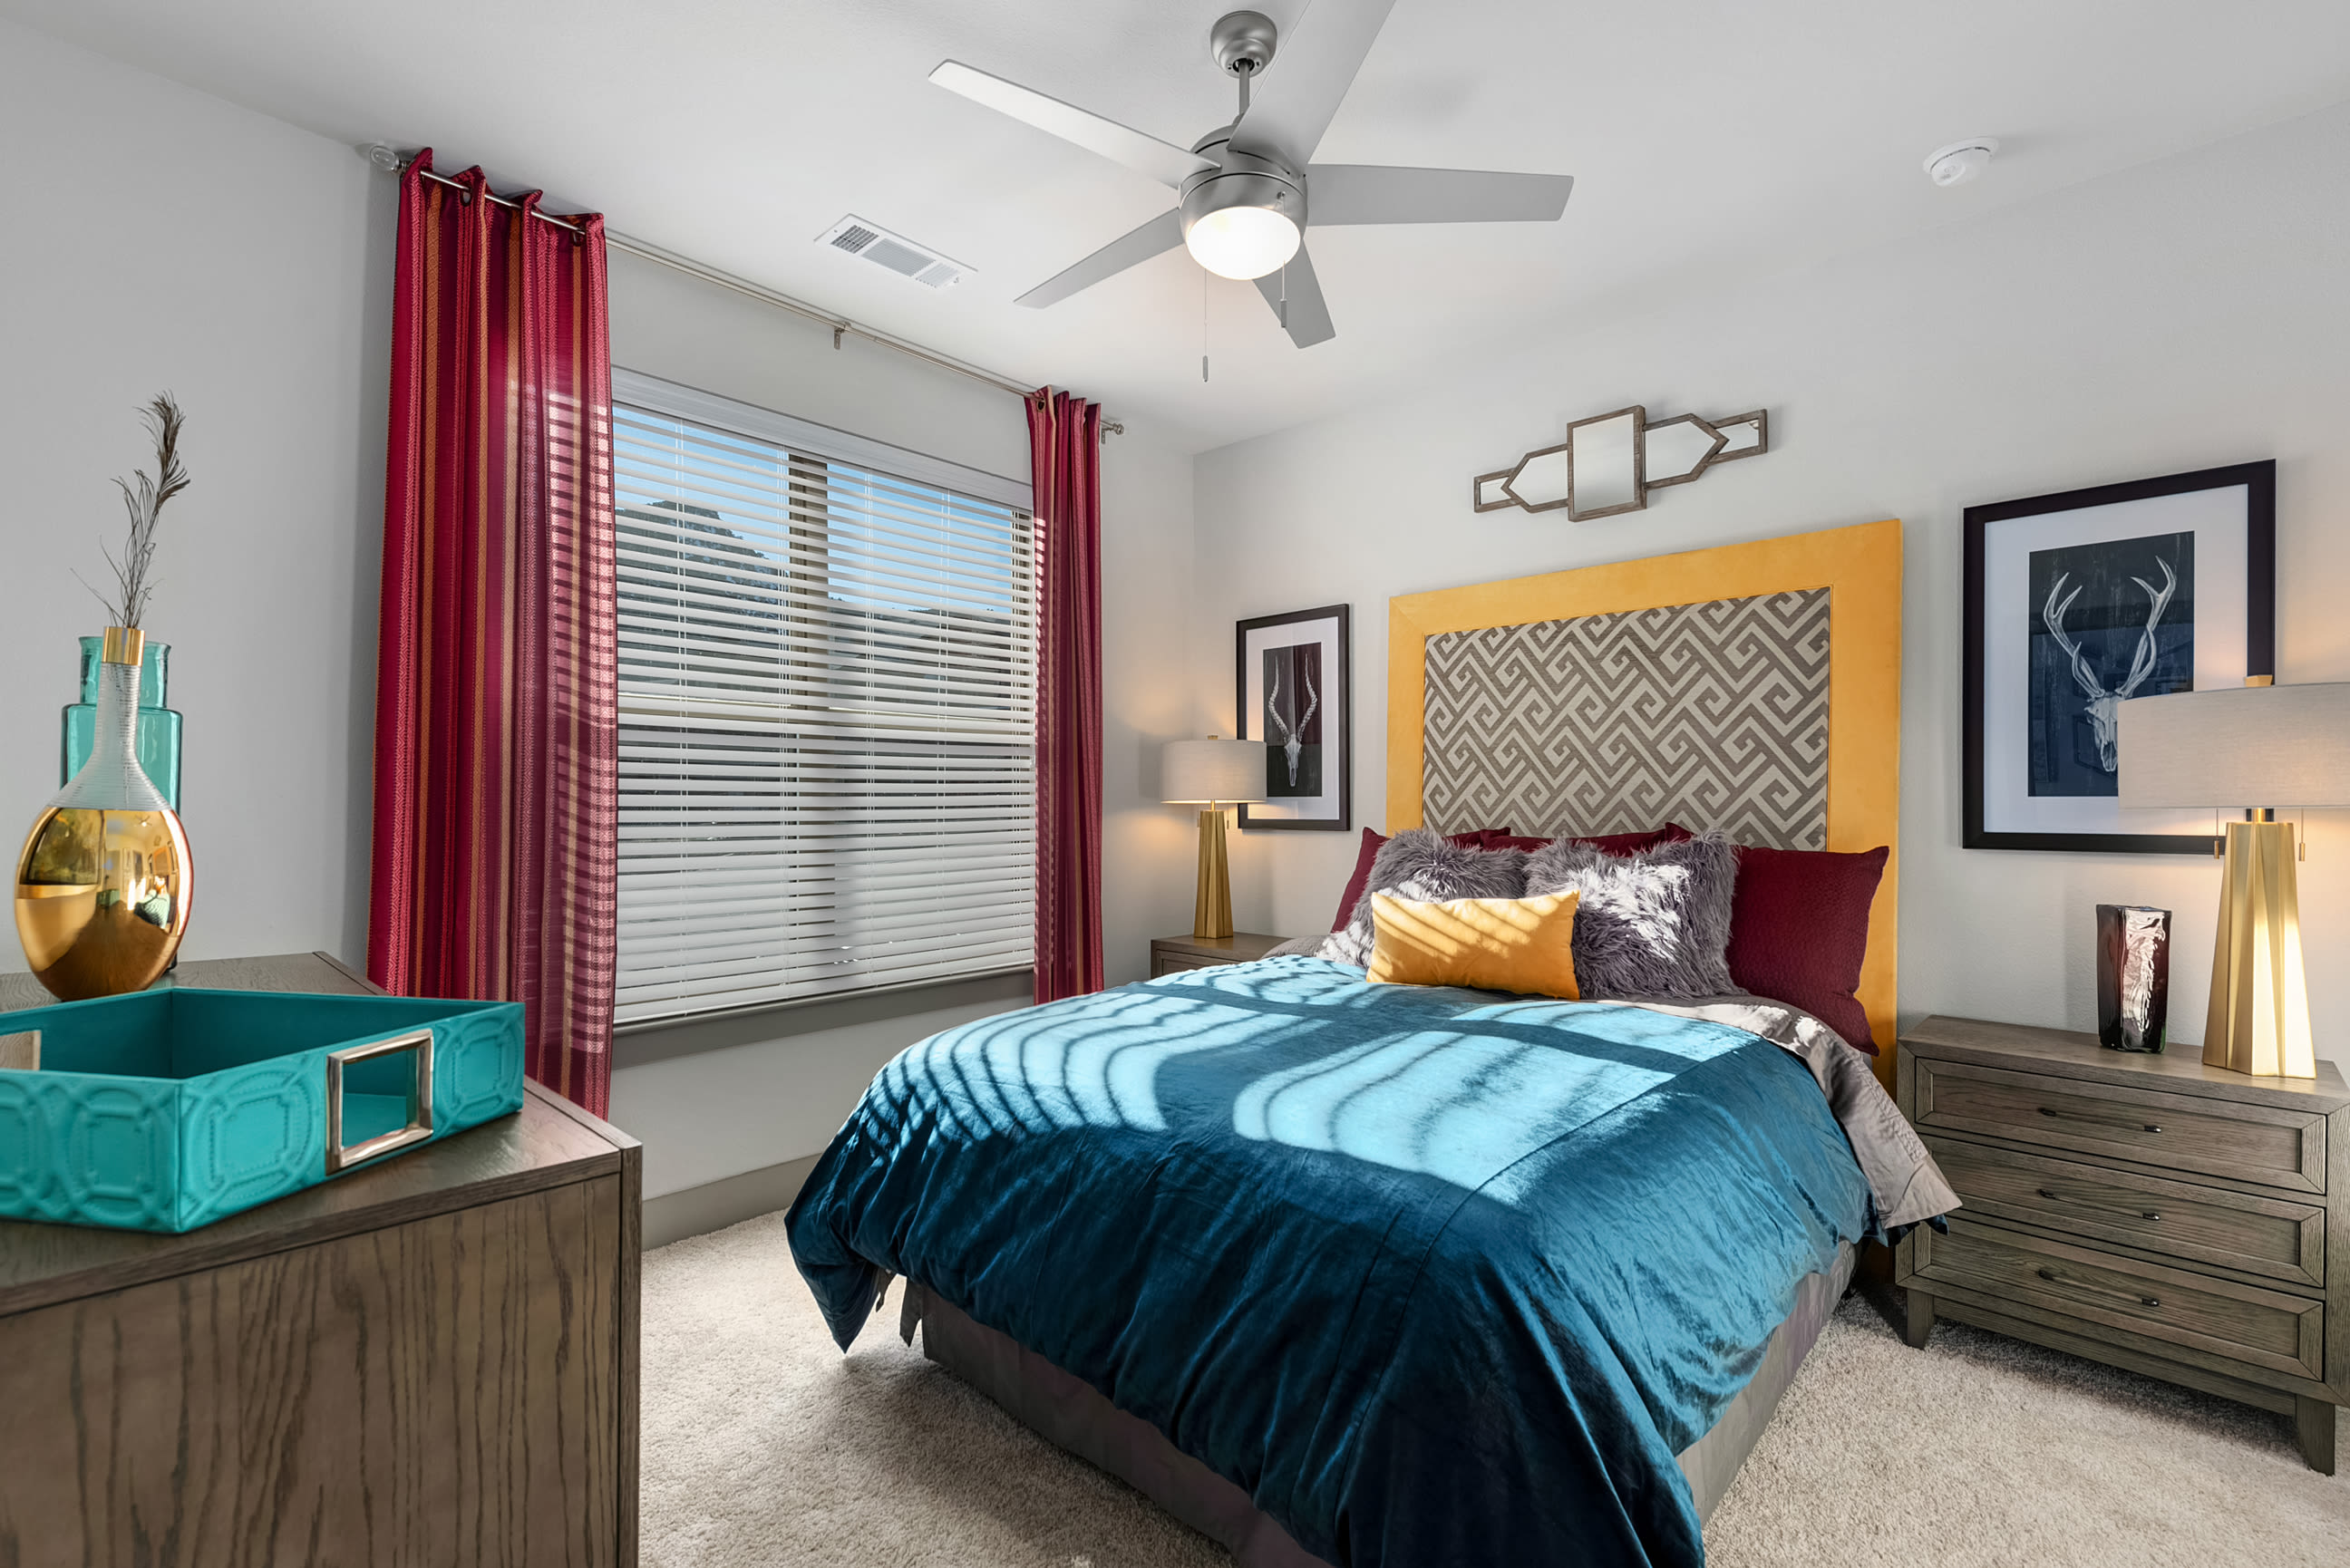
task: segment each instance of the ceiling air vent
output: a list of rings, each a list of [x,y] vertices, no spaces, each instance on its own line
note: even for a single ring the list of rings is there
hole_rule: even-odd
[[[852,215],[845,218],[818,237],[818,242],[869,261],[933,288],[943,288],[960,280],[970,269],[919,244]]]

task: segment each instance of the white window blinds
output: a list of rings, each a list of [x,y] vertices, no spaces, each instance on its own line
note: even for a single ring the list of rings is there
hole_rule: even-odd
[[[618,1021],[625,1023],[1025,967],[1032,961],[1036,623],[1035,535],[1023,485],[823,431],[640,376],[619,373],[615,410],[620,725]]]

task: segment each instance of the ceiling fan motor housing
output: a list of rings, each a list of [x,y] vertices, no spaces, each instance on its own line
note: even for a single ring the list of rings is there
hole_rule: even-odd
[[[1258,12],[1243,10],[1225,15],[1212,26],[1210,36],[1211,52],[1220,68],[1233,76],[1253,75],[1262,71],[1271,62],[1277,45],[1278,32],[1274,21]]]
[[[1217,167],[1199,171],[1186,178],[1180,187],[1180,223],[1186,240],[1199,221],[1210,213],[1234,207],[1258,208],[1280,213],[1303,232],[1306,224],[1306,192],[1304,179],[1276,161],[1232,150],[1229,145],[1230,126],[1211,132],[1195,144],[1193,151],[1217,161]]]

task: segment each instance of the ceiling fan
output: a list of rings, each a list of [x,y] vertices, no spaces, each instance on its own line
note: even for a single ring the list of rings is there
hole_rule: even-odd
[[[1303,238],[1307,225],[1551,221],[1561,218],[1574,181],[1564,175],[1314,163],[1310,161],[1395,0],[1315,0],[1283,54],[1283,68],[1252,101],[1252,83],[1274,60],[1279,35],[1272,20],[1251,10],[1226,14],[1210,30],[1211,56],[1239,84],[1239,109],[1233,123],[1207,132],[1188,151],[960,62],[944,61],[930,74],[931,82],[1159,181],[1179,192],[1179,204],[1018,297],[1022,305],[1043,308],[1182,244],[1203,267],[1224,277],[1253,280],[1295,344],[1301,348],[1330,339],[1336,332]]]

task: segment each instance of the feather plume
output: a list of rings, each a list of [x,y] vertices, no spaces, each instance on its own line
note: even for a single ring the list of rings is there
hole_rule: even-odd
[[[129,517],[129,534],[120,557],[100,545],[116,579],[117,594],[112,598],[90,589],[107,608],[114,625],[132,629],[140,627],[154,584],[152,566],[158,522],[162,506],[189,486],[189,479],[177,450],[186,418],[169,391],[158,394],[142,412],[142,419],[156,444],[156,473],[151,476],[143,469],[134,471],[132,482],[116,478]]]

